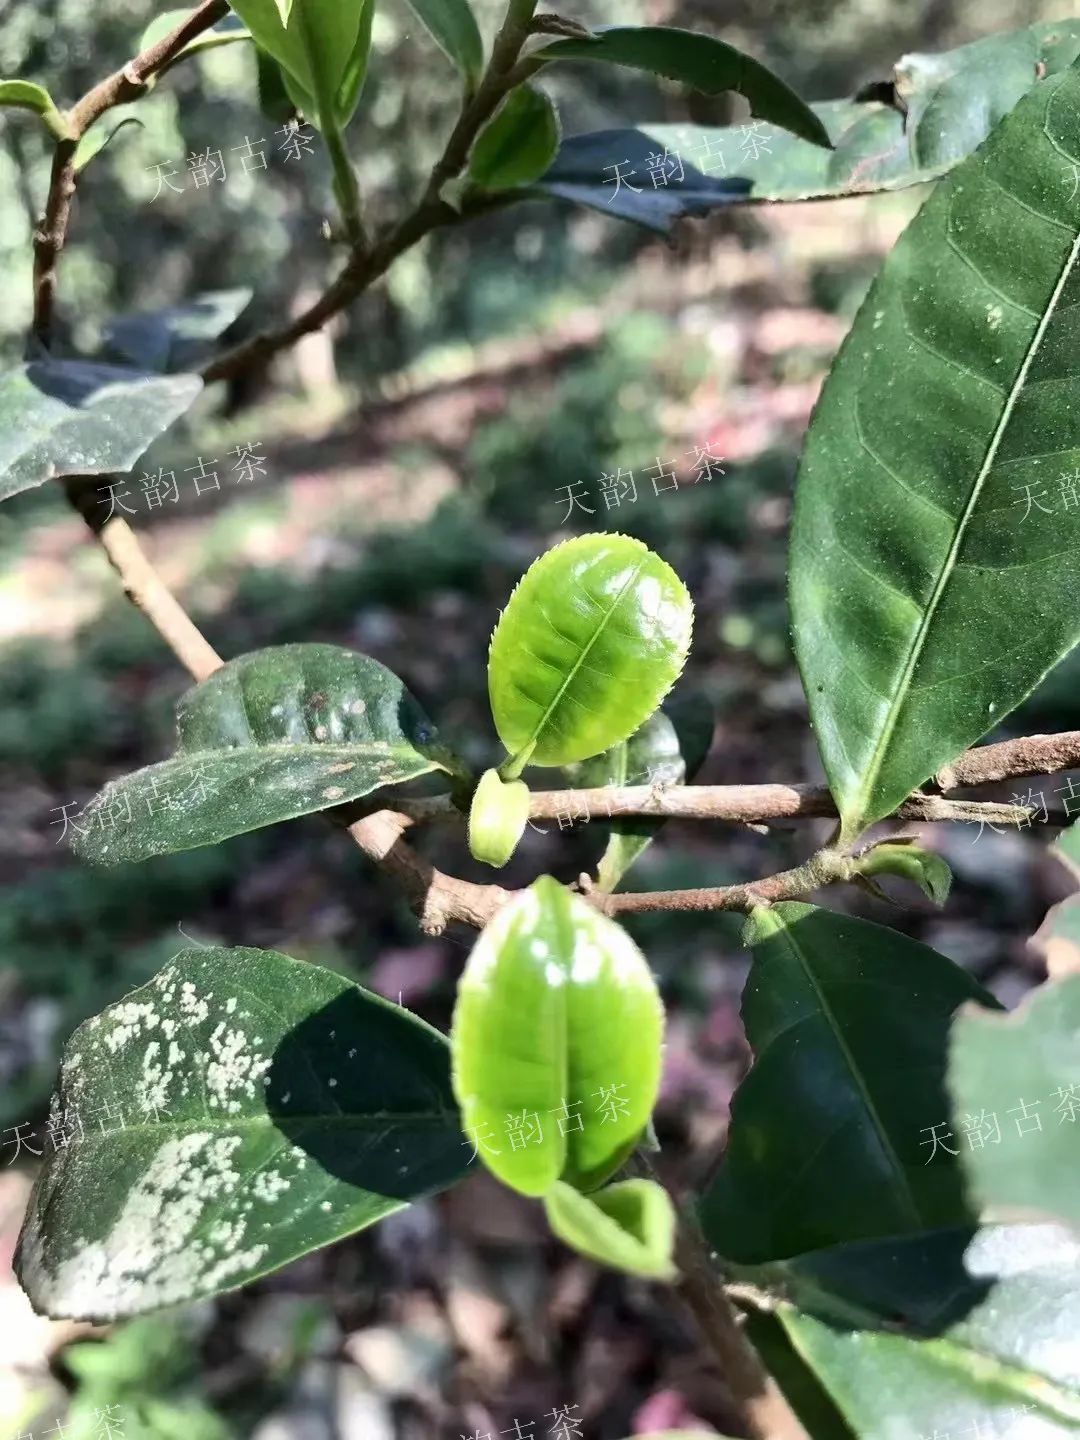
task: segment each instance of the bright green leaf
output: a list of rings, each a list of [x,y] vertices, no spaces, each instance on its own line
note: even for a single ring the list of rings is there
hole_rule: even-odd
[[[714,730],[713,708],[702,695],[680,684],[632,736],[598,756],[566,767],[567,780],[575,788],[646,785],[671,786],[692,780],[708,754]],[[664,822],[638,817],[615,818],[607,826],[610,836],[596,875],[599,889],[612,892],[628,869],[644,851]]]
[[[1077,1184],[1077,1127],[1080,1122],[1080,976],[1072,976],[1034,991],[1014,1013],[1004,1016],[973,1008],[960,1011],[952,1033],[948,1074],[955,1139],[975,1202],[994,1218],[1048,1216],[1080,1227],[1080,1188]]]
[[[586,1195],[564,1183],[558,1181],[544,1197],[545,1211],[554,1234],[566,1244],[598,1263],[636,1275],[663,1280],[673,1280],[677,1274],[673,1261],[675,1213],[667,1192],[655,1182],[647,1179],[630,1179]]]
[[[703,1221],[712,1247],[733,1261],[766,1261],[849,1240],[908,1232],[967,1220],[959,1168],[947,1151],[927,1162],[927,1128],[945,1122],[949,1112],[944,1083],[946,1038],[953,1012],[966,999],[995,1003],[962,969],[928,947],[886,928],[802,904],[784,903],[754,912],[746,930],[754,961],[743,996],[743,1023],[757,1060],[733,1098],[730,1137],[721,1170],[702,1202]]]
[[[524,830],[529,813],[530,797],[528,787],[521,781],[504,782],[495,769],[488,769],[481,777],[474,794],[469,814],[468,837],[470,851],[474,858],[496,867],[503,867],[513,854]]]
[[[111,355],[148,371],[164,374],[193,368],[206,358],[216,340],[241,313],[252,297],[251,289],[238,288],[232,290],[204,293],[191,302],[154,311],[126,315],[109,322],[105,331],[105,344]]]
[[[343,128],[352,118],[359,103],[367,74],[373,35],[373,24],[377,0],[365,0],[356,42],[344,74],[338,86],[334,107],[337,124]]]
[[[810,108],[784,82],[753,58],[714,37],[674,27],[654,25],[596,27],[593,39],[559,39],[531,56],[534,67],[559,61],[589,61],[624,66],[678,81],[710,95],[733,91],[745,96],[753,114],[818,145],[829,147],[828,130]]]
[[[943,906],[948,897],[952,881],[952,873],[946,862],[939,856],[907,841],[890,841],[875,845],[858,859],[856,873],[867,878],[885,874],[898,876],[919,887],[934,904]]]
[[[937,178],[973,150],[1043,74],[1057,74],[1069,66],[1080,51],[1080,21],[1064,20],[994,35],[944,53],[906,55],[896,66],[892,83],[896,103],[884,103],[882,86],[869,86],[857,98],[819,103],[810,107],[829,133],[835,148],[830,151],[783,130],[769,135],[767,147],[749,143],[741,124],[724,127],[644,123],[636,129],[611,129],[564,138],[556,161],[535,188],[666,233],[681,216],[703,215],[720,206],[760,201],[794,201],[895,189]],[[666,151],[679,157],[684,173],[655,186],[650,182],[649,157]],[[630,184],[613,185],[612,164],[622,163]]]
[[[1080,514],[1046,515],[1044,505],[1025,520],[1023,496],[1047,494],[1052,476],[1080,462],[1080,375],[1075,338],[1080,244],[1070,156],[1080,155],[1080,73],[1073,69],[1035,87],[978,151],[940,184],[887,260],[832,368],[811,422],[797,487],[792,541],[791,592],[795,642],[819,745],[848,840],[896,808],[906,795],[1000,721],[1080,638],[1080,615],[1069,599],[1080,584]]]
[[[468,0],[408,0],[412,9],[444,52],[461,70],[470,89],[475,88],[483,69],[484,59],[482,38]]]
[[[152,376],[134,369],[75,360],[32,360],[0,375],[0,501],[59,476],[108,474],[130,470],[149,445],[189,408],[203,387],[198,375]]]
[[[533,564],[514,590],[491,639],[488,670],[489,698],[498,734],[510,755],[537,765],[562,765],[597,754],[630,735],[654,711],[682,670],[689,648],[693,614],[691,598],[676,572],[638,540],[612,533],[573,538],[551,549]]]
[[[292,644],[253,652],[233,660],[184,694],[178,705],[178,744],[176,757],[113,781],[83,810],[73,846],[80,855],[100,864],[118,864],[214,843],[265,826],[334,807],[438,769],[454,770],[455,760],[441,745],[434,726],[394,673],[368,656],[326,644]]]
[[[287,87],[308,120],[321,126],[344,123],[337,107],[357,97],[358,46],[366,54],[371,18],[367,10],[372,0],[292,0],[291,7],[283,7],[279,0],[233,0],[233,7],[247,25],[257,44],[282,66]]]
[[[469,1160],[449,1086],[449,1056],[445,1038],[414,1016],[334,973],[274,952],[209,947],[181,952],[151,982],[79,1027],[66,1047],[52,1120],[71,1141],[47,1157],[30,1202],[16,1258],[18,1276],[36,1308],[49,1315],[104,1320],[221,1293],[353,1232],[460,1178]]]
[[[466,1127],[487,1167],[506,1184],[526,1195],[543,1196],[560,1177],[582,1190],[599,1185],[624,1161],[648,1122],[659,1088],[664,1011],[644,957],[621,927],[547,876],[502,907],[477,941],[461,977],[452,1031],[454,1086]],[[508,1138],[508,1116],[515,1121],[515,1136]]]
[[[469,175],[476,184],[488,190],[499,190],[529,184],[543,174],[556,154],[560,132],[558,117],[553,104],[543,92],[531,86],[521,86],[512,91],[496,114],[478,136],[470,158]]]
[[[60,139],[67,135],[67,123],[56,107],[48,91],[38,84],[20,80],[0,81],[0,107],[10,107],[27,109],[38,115],[55,138]]]

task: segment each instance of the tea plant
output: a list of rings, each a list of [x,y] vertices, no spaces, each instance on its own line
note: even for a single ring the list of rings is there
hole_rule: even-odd
[[[900,878],[944,905],[951,875],[941,859],[901,836],[868,833],[889,818],[1031,824],[1031,803],[948,798],[951,791],[1080,766],[1080,732],[1012,739],[972,749],[1080,639],[1080,268],[1080,23],[1035,26],[939,56],[905,56],[891,81],[850,100],[807,106],[765,67],[716,38],[662,26],[597,29],[514,0],[487,47],[465,0],[413,0],[415,12],[461,75],[463,105],[418,204],[385,233],[370,235],[345,135],[363,99],[375,0],[233,0],[206,0],[187,16],[161,17],[137,57],[65,110],[34,80],[0,83],[0,103],[36,114],[56,146],[52,178],[35,249],[33,333],[26,363],[0,378],[0,496],[59,479],[139,605],[196,682],[178,705],[175,757],[112,781],[90,806],[75,847],[90,865],[142,860],[322,811],[402,890],[428,933],[459,922],[481,931],[463,972],[450,1037],[336,974],[271,951],[207,948],[182,951],[148,984],[82,1025],[68,1043],[49,1127],[56,1143],[38,1178],[16,1260],[27,1294],[47,1314],[106,1320],[222,1292],[460,1181],[476,1163],[543,1206],[556,1236],[602,1264],[678,1288],[691,1306],[749,1433],[761,1436],[1024,1433],[1041,1439],[1080,1430],[1076,1124],[1080,1103],[1080,977],[1059,976],[1009,1020],[962,968],[898,932],[807,903],[822,888]],[[347,306],[425,234],[530,196],[566,198],[659,229],[722,205],[868,192],[931,179],[937,185],[885,264],[833,366],[809,428],[797,486],[789,572],[795,646],[829,786],[689,785],[708,745],[676,683],[691,650],[692,600],[678,575],[640,542],[612,533],[565,541],[528,569],[493,629],[486,677],[502,759],[475,778],[394,674],[372,659],[326,643],[277,646],[223,662],[161,583],[120,515],[101,516],[94,480],[127,469],[206,385],[262,363]],[[235,297],[117,322],[102,356],[62,355],[54,324],[59,266],[73,205],[117,105],[149,96],[167,71],[208,44],[248,43],[323,139],[332,164],[344,263],[320,299],[291,322],[215,354]],[[646,959],[616,920],[631,911],[744,911],[752,963],[742,1015],[756,1061],[734,1098],[729,1144],[703,1196],[672,1198],[656,1177],[651,1123],[662,1063],[663,1008]],[[668,815],[734,824],[835,815],[833,839],[796,868],[740,885],[662,892],[622,891],[624,875]],[[559,63],[634,67],[707,92],[740,91],[757,119],[741,127],[654,126],[563,138],[542,76]],[[479,862],[503,867],[531,818],[553,817],[577,802],[608,805],[610,839],[598,872],[567,886],[546,875],[516,894],[437,871],[407,843],[410,828],[456,818]],[[745,164],[713,174],[716,155],[742,139]],[[626,784],[652,761],[666,765],[664,784]],[[563,776],[563,790],[535,789],[542,768]]]

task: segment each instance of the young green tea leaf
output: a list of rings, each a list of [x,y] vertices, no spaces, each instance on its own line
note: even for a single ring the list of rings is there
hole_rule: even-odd
[[[59,1140],[38,1177],[18,1246],[16,1272],[36,1308],[46,1314],[105,1321],[222,1292],[356,1231],[461,1177],[469,1161],[449,1085],[449,1050],[443,1037],[416,1017],[334,973],[275,952],[209,947],[179,953],[152,981],[81,1026],[66,1046],[50,1127]]]
[[[99,864],[118,864],[205,845],[304,814],[326,810],[437,769],[455,772],[458,762],[440,743],[434,726],[396,675],[370,657],[328,644],[294,644],[257,651],[233,660],[186,693],[178,704],[178,748],[175,757],[112,782],[84,809],[85,830],[77,830],[73,846],[81,856]]]
[[[0,106],[26,109],[38,115],[54,135],[59,138],[64,133],[66,124],[47,90],[38,84],[21,80],[0,80]]]
[[[553,104],[543,92],[531,86],[522,86],[512,91],[496,114],[478,136],[470,158],[469,175],[473,182],[487,190],[499,190],[528,184],[543,174],[556,154],[560,133],[558,117]]]
[[[663,1009],[645,959],[622,928],[547,876],[501,908],[475,945],[461,978],[452,1031],[453,1081],[465,1128],[484,1163],[505,1183],[525,1195],[542,1196],[561,1178],[581,1190],[598,1186],[623,1162],[646,1126],[658,1093],[661,1065]]]
[[[954,1010],[967,999],[996,1004],[962,969],[938,953],[892,930],[803,904],[783,903],[755,911],[746,929],[754,960],[743,997],[743,1022],[757,1059],[733,1098],[730,1136],[722,1167],[702,1202],[703,1223],[712,1246],[732,1261],[774,1260],[847,1240],[910,1232],[969,1219],[953,1145],[930,1151],[931,1140],[947,1131],[949,1108],[944,1083],[947,1032]]]
[[[468,0],[407,0],[412,9],[440,47],[462,72],[470,89],[474,89],[481,76],[484,62],[483,41]]]
[[[496,770],[488,769],[481,777],[474,794],[469,814],[468,837],[470,851],[475,858],[494,867],[504,866],[515,850],[527,823],[530,800],[529,788],[521,781],[503,781]]]
[[[796,648],[823,759],[842,818],[842,838],[850,840],[1007,715],[1080,637],[1080,615],[1069,599],[1080,584],[1080,511],[1052,512],[1054,478],[1080,464],[1080,366],[1073,334],[1080,283],[1080,214],[1071,191],[1080,145],[1080,71],[1074,68],[1036,86],[977,151],[940,184],[885,263],[828,377],[809,430],[797,488],[791,558],[791,596]]]
[[[898,876],[919,887],[934,904],[941,906],[945,904],[951,888],[952,873],[947,863],[939,856],[912,843],[896,841],[876,844],[857,860],[857,874],[868,878],[885,874]]]
[[[655,1182],[644,1178],[615,1183],[586,1196],[571,1186],[558,1181],[544,1197],[545,1210],[553,1232],[566,1244],[597,1263],[647,1278],[671,1280],[677,1275],[673,1260],[675,1215],[668,1193]]]
[[[203,387],[198,375],[153,376],[135,369],[79,360],[34,360],[0,375],[0,500],[63,476],[108,474],[130,470],[151,443],[191,406]]]
[[[596,27],[592,39],[560,39],[538,51],[531,59],[534,67],[559,61],[587,61],[623,66],[679,81],[709,95],[735,91],[748,101],[752,114],[792,132],[817,145],[830,147],[829,135],[822,122],[788,85],[750,56],[708,35],[663,25]]]
[[[959,1013],[951,1035],[948,1080],[951,1093],[954,1139],[975,1201],[985,1213],[998,1218],[1037,1216],[1053,1218],[1080,1228],[1080,1195],[1076,1183],[1077,1127],[1080,1109],[1080,976],[1073,975],[1034,991],[1015,1013],[1003,1016],[972,1007]]]
[[[281,65],[289,92],[310,122],[321,126],[345,123],[339,107],[354,105],[359,93],[357,75],[363,68],[358,59],[358,46],[365,56],[370,38],[371,14],[367,12],[375,0],[293,0],[290,6],[282,0],[234,0],[233,6],[250,31],[257,45]]]
[[[632,733],[654,711],[682,670],[689,648],[693,614],[692,599],[675,571],[639,541],[615,533],[577,537],[558,545],[537,560],[515,588],[491,639],[488,670],[489,697],[498,735],[511,756],[536,765],[562,765],[600,753]]]

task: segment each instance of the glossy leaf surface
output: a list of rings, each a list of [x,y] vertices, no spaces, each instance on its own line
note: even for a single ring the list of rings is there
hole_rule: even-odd
[[[758,61],[731,46],[708,35],[667,25],[596,27],[593,39],[560,39],[538,51],[532,60],[535,65],[572,60],[625,66],[680,82],[708,94],[736,91],[748,101],[752,114],[790,131],[817,145],[829,146],[828,133],[820,120],[792,89]]]
[[[19,1243],[16,1270],[35,1307],[46,1314],[105,1320],[221,1292],[254,1279],[456,1181],[469,1161],[449,1086],[449,1056],[445,1038],[402,1008],[360,989],[340,975],[274,952],[209,947],[181,952],[149,983],[79,1027],[66,1048],[51,1122],[61,1137],[37,1180]]]
[[[575,1250],[602,1265],[649,1278],[671,1280],[676,1273],[672,1258],[676,1217],[666,1190],[649,1179],[635,1179],[619,1182],[587,1195],[560,1181],[544,1196],[545,1211],[554,1234]]]
[[[981,148],[940,184],[889,257],[830,372],[810,426],[797,487],[791,558],[791,596],[795,642],[817,736],[847,839],[895,808],[905,796],[1009,713],[1080,637],[1080,615],[1069,599],[1080,585],[1080,513],[1048,514],[1055,478],[1080,462],[1080,367],[1076,345],[1080,208],[1071,196],[1072,156],[1080,155],[1080,72],[1072,69],[1035,87]]]
[[[665,699],[661,707],[628,739],[600,755],[566,768],[568,782],[575,788],[641,785],[667,786],[691,781],[706,757],[712,741],[714,722],[712,707],[702,694],[688,688],[684,682]],[[608,843],[597,870],[598,888],[612,892],[628,869],[644,851],[664,822],[634,816],[610,820]]]
[[[190,407],[203,387],[198,375],[152,376],[133,369],[74,360],[40,360],[23,364],[0,375],[0,501],[54,478],[72,475],[95,475],[129,471],[150,444]]]
[[[487,190],[499,190],[528,184],[537,179],[546,171],[557,151],[560,132],[558,118],[553,104],[541,90],[525,85],[512,91],[496,114],[478,136],[470,158],[469,175],[473,182]]]
[[[155,311],[135,313],[112,320],[104,329],[107,349],[119,360],[159,374],[194,368],[212,351],[214,343],[246,307],[253,294],[249,288],[206,293],[185,304]]]
[[[949,1085],[953,1098],[953,1127],[974,1200],[994,1218],[1049,1217],[1080,1227],[1080,1191],[1077,1161],[1080,1127],[1080,976],[1072,976],[1034,991],[1015,1012],[1005,1016],[967,1008],[957,1017],[950,1043]]]
[[[543,1196],[560,1178],[581,1190],[597,1186],[621,1164],[648,1122],[657,1094],[661,1070],[662,1005],[645,959],[624,930],[550,878],[544,876],[502,908],[476,942],[461,978],[452,1031],[454,1085],[465,1127],[485,1164],[506,1184],[526,1195]]]
[[[232,661],[183,696],[178,705],[178,750],[174,758],[111,782],[78,817],[74,848],[83,857],[106,865],[210,844],[277,822],[334,807],[456,762],[440,744],[434,726],[396,676],[372,658],[331,645],[297,644],[257,651]]]
[[[783,903],[755,912],[746,928],[754,963],[743,996],[743,1024],[756,1061],[733,1098],[730,1136],[722,1167],[702,1202],[702,1219],[712,1248],[736,1262],[772,1260],[845,1241],[963,1222],[968,1218],[956,1157],[945,1151],[928,1160],[927,1128],[947,1121],[949,1109],[944,1082],[948,1025],[957,1006],[972,998],[995,1004],[964,971],[937,952],[889,929],[803,904]]]
[[[498,734],[511,756],[525,753],[533,765],[561,765],[597,754],[629,735],[655,710],[682,670],[689,648],[693,614],[691,597],[673,569],[640,542],[618,534],[581,536],[564,542],[540,557],[516,586],[492,636],[488,669],[489,698]]]
[[[474,88],[482,72],[484,60],[482,37],[468,0],[409,0],[410,6],[440,47],[462,72],[470,88]]]
[[[781,129],[762,131],[750,141],[743,126],[707,127],[684,124],[644,124],[634,129],[612,129],[565,137],[555,161],[536,188],[666,233],[680,217],[702,215],[720,206],[749,202],[790,201],[890,190],[936,179],[972,151],[1043,74],[1055,75],[1068,67],[1080,51],[1080,21],[1066,20],[994,35],[940,54],[907,54],[896,65],[891,89],[896,101],[885,104],[875,86],[856,98],[818,103],[810,107],[829,133],[834,148],[830,151]],[[676,155],[679,162],[655,171],[655,156]],[[613,165],[621,165],[626,182],[615,186]]]

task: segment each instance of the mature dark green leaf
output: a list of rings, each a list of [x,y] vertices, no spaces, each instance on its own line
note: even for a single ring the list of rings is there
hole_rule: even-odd
[[[713,708],[702,694],[682,685],[665,698],[661,707],[632,736],[600,755],[565,768],[569,782],[576,788],[637,785],[671,786],[692,780],[709,752],[714,728]],[[630,817],[610,821],[610,837],[598,868],[597,883],[601,890],[613,891],[627,870],[647,847],[665,821]]]
[[[1076,345],[1080,205],[1073,192],[1080,152],[1080,72],[1072,69],[1037,86],[979,149],[940,184],[886,262],[832,368],[810,426],[797,488],[792,541],[791,596],[796,648],[824,761],[848,841],[1001,720],[1080,638],[1080,614],[1070,600],[1080,584],[1080,511],[1053,513],[1051,484],[1080,462],[1080,369]]]
[[[828,147],[831,142],[824,124],[788,85],[752,57],[709,35],[663,25],[596,27],[592,39],[558,39],[530,57],[533,69],[558,61],[587,61],[620,65],[675,80],[708,94],[736,91],[748,101],[752,114],[777,125],[817,145]]]
[[[253,292],[245,287],[231,290],[205,293],[185,304],[118,317],[106,326],[104,341],[111,357],[157,373],[169,373],[194,368],[211,352],[213,344],[249,303]]]
[[[553,104],[543,92],[525,84],[512,91],[493,118],[478,136],[470,158],[469,175],[474,183],[488,190],[499,190],[528,184],[542,176],[557,152],[560,132],[558,117]]]
[[[83,810],[73,844],[78,854],[99,864],[118,864],[210,844],[284,820],[328,809],[438,769],[454,772],[456,760],[440,743],[435,728],[397,676],[372,658],[329,644],[293,644],[253,652],[229,662],[205,681],[186,692],[179,702],[177,756],[112,782]]]
[[[576,537],[541,555],[515,588],[491,639],[488,670],[489,697],[498,735],[517,764],[561,765],[597,754],[631,734],[655,710],[682,670],[689,648],[693,614],[691,597],[675,572],[640,541],[614,533]]]
[[[62,476],[104,474],[129,470],[149,445],[191,406],[203,386],[198,375],[152,376],[134,369],[81,361],[48,359],[28,362],[0,375],[0,501]]]
[[[274,952],[211,947],[179,953],[151,982],[79,1027],[66,1048],[51,1123],[54,1136],[71,1138],[47,1158],[30,1202],[16,1258],[18,1276],[37,1309],[47,1314],[106,1320],[221,1292],[261,1276],[458,1180],[469,1160],[449,1086],[449,1052],[444,1038],[416,1017],[334,973]]]
[[[946,1134],[949,1109],[944,1084],[948,1025],[957,1005],[972,998],[995,1004],[966,973],[939,953],[889,929],[803,904],[785,903],[754,912],[746,932],[755,957],[743,997],[743,1023],[757,1060],[733,1099],[730,1139],[720,1172],[702,1202],[702,1217],[713,1248],[732,1261],[775,1260],[843,1241],[916,1231],[968,1219],[955,1155],[929,1147],[930,1126]]]
[[[409,0],[410,6],[440,47],[462,72],[470,89],[474,89],[480,77],[484,64],[483,41],[468,0]]]
[[[636,129],[593,132],[565,138],[555,162],[536,188],[664,232],[680,217],[706,214],[716,207],[735,203],[800,200],[895,189],[937,178],[971,151],[1043,74],[1060,74],[1080,53],[1080,21],[1070,20],[995,35],[941,54],[910,54],[897,63],[891,87],[897,103],[884,103],[881,86],[869,86],[858,98],[819,103],[810,107],[829,133],[834,147],[831,151],[784,131],[755,134],[745,126],[643,125]],[[618,185],[612,168],[622,166]]]
[[[676,1272],[673,1260],[675,1213],[667,1192],[653,1180],[638,1178],[612,1184],[587,1196],[569,1185],[558,1181],[544,1196],[545,1211],[553,1232],[566,1244],[600,1264],[648,1278],[674,1280]]]
[[[1080,976],[1072,976],[1034,991],[1016,1011],[1004,1016],[967,1008],[959,1014],[951,1037],[948,1079],[953,1098],[954,1126],[967,1143],[957,1141],[974,1199],[992,1218],[1047,1216],[1080,1226],[1080,1192],[1077,1161],[1080,1112]]]
[[[1080,1319],[1080,1244],[1067,1229],[1052,1224],[953,1229],[840,1247],[799,1257],[780,1266],[755,1267],[741,1276],[780,1303],[777,1312],[799,1351],[858,1434],[876,1440],[895,1435],[899,1420],[913,1433],[999,1433],[1019,1422],[1011,1434],[1047,1440],[1080,1431],[1080,1372],[1074,1343]]]
[[[321,127],[343,124],[348,117],[341,112],[341,105],[354,104],[359,93],[357,75],[362,70],[357,53],[361,50],[365,57],[370,39],[371,16],[368,9],[374,0],[295,0],[284,12],[276,0],[232,0],[233,7],[248,27],[258,46],[272,56],[282,67],[289,92],[308,120]]]
[[[581,1190],[598,1186],[624,1161],[648,1122],[660,1084],[663,1009],[645,958],[622,928],[550,878],[542,877],[500,910],[475,945],[461,978],[452,1031],[454,1086],[467,1129],[486,1165],[506,1184],[526,1195],[544,1196],[560,1177]]]

